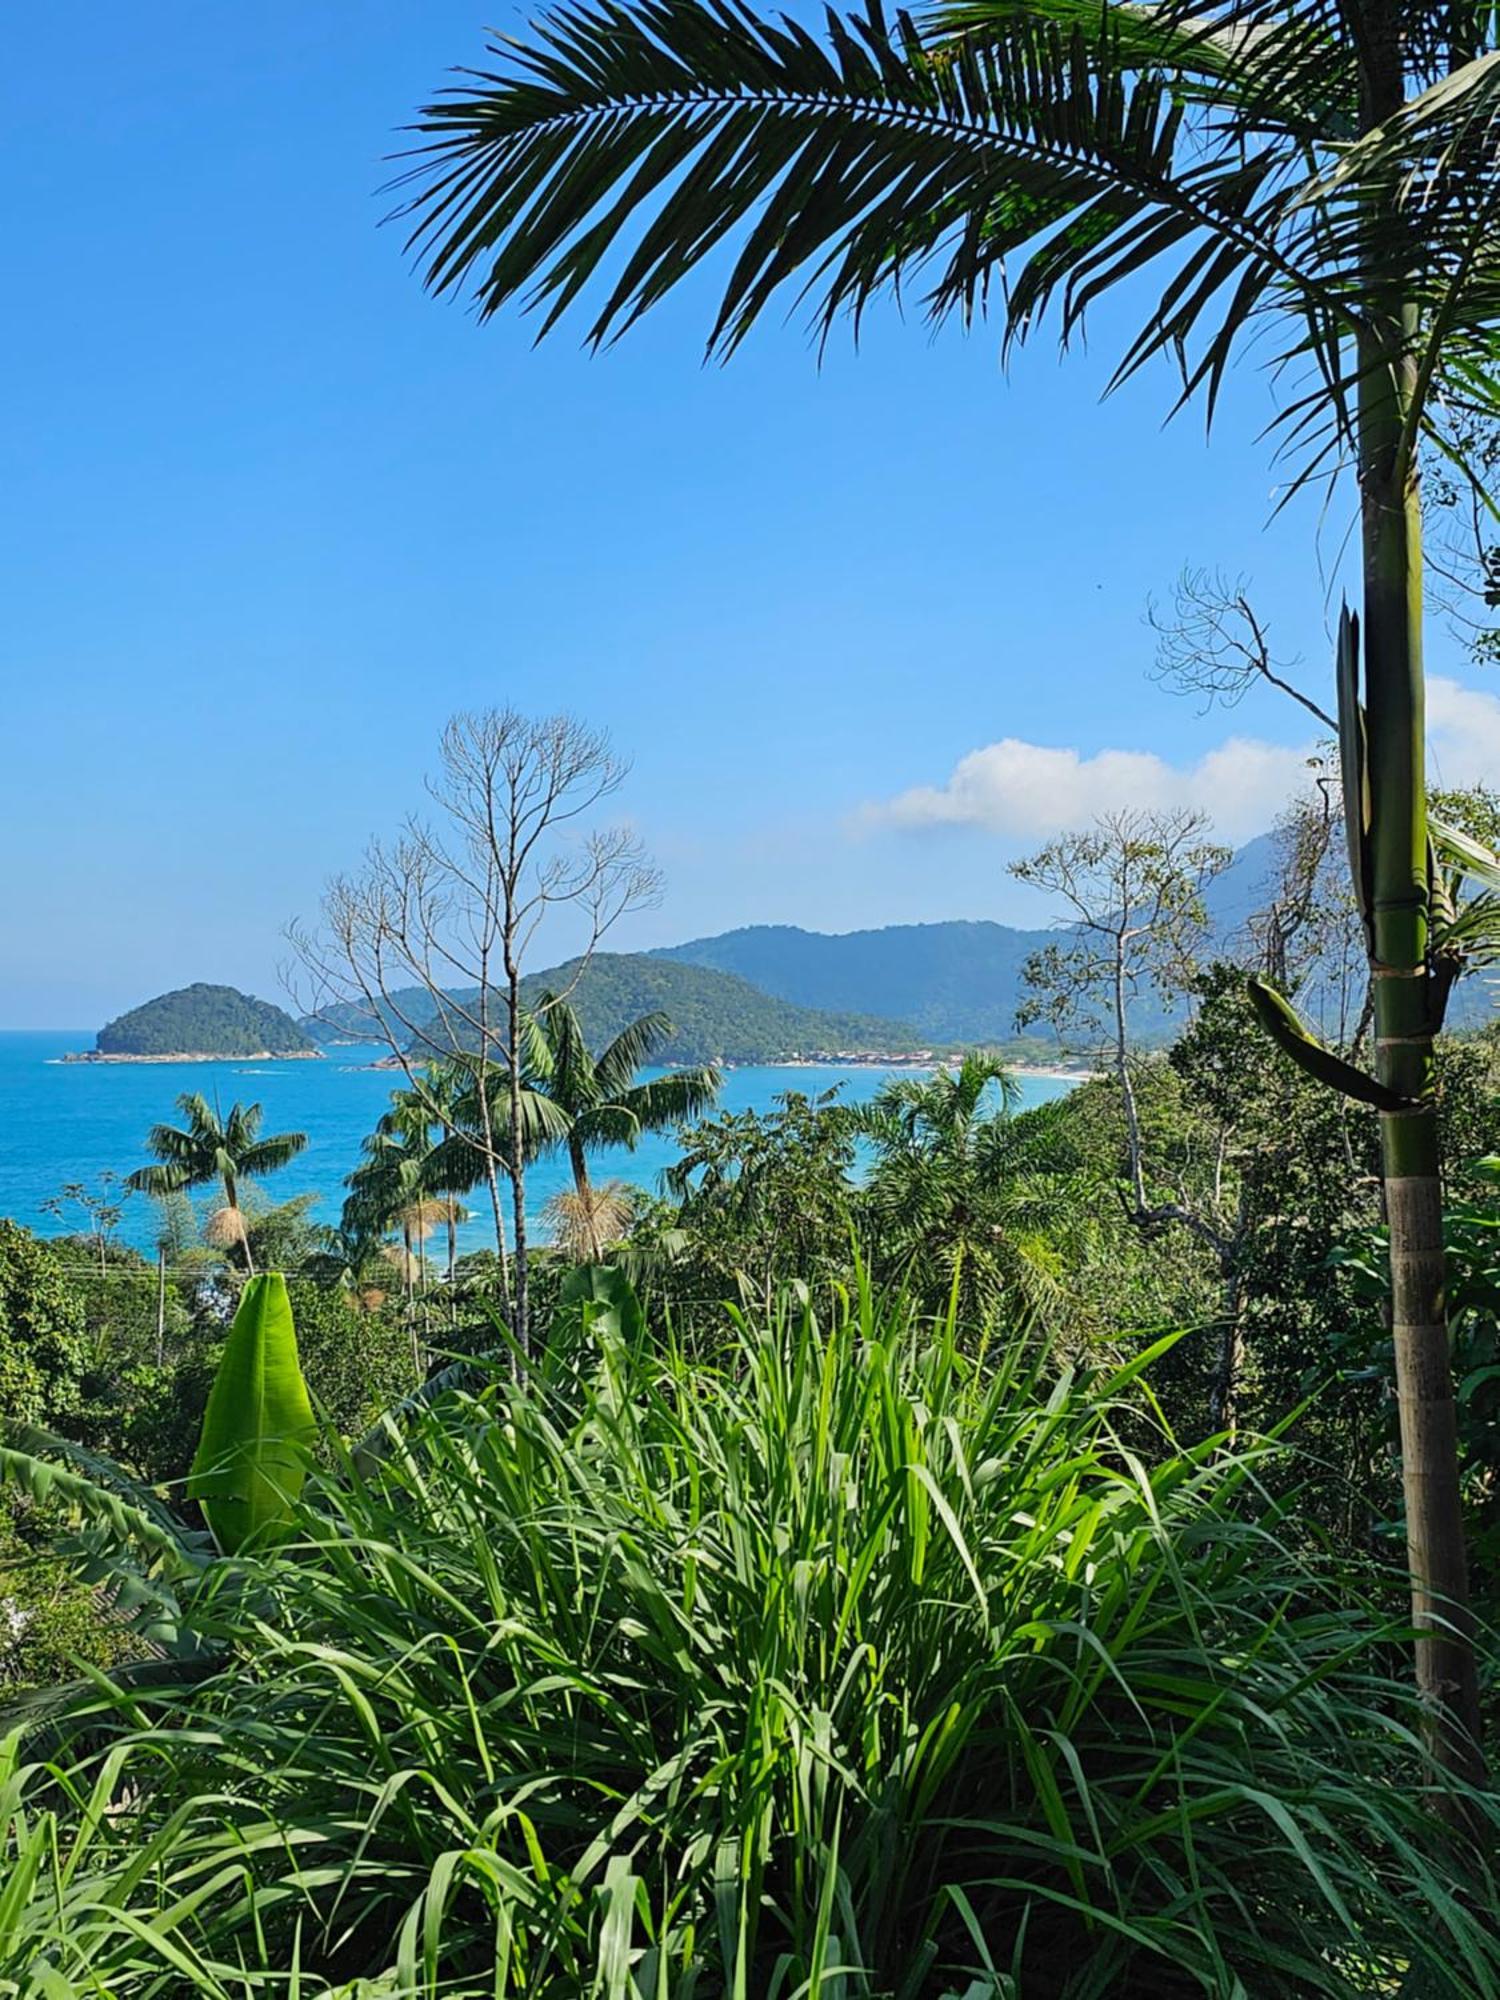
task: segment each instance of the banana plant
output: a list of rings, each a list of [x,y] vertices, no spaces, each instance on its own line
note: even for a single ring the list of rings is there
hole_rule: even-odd
[[[272,1541],[289,1526],[306,1477],[316,1423],[300,1363],[291,1305],[283,1275],[271,1272],[248,1280],[211,1389],[198,1448],[188,1482],[188,1495],[198,1501],[220,1551],[227,1556]]]
[[[182,1593],[219,1554],[228,1555],[285,1527],[305,1480],[315,1421],[297,1355],[295,1331],[283,1277],[270,1273],[247,1283],[211,1392],[187,1490],[200,1501],[210,1533],[186,1524],[160,1494],[103,1455],[38,1426],[8,1425],[0,1433],[0,1485],[10,1484],[36,1502],[61,1506],[75,1525],[66,1546],[85,1580],[110,1586],[117,1606],[132,1610],[141,1635],[173,1651]]]

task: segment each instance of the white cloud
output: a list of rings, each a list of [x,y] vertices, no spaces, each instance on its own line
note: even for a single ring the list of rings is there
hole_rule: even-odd
[[[1267,829],[1289,798],[1306,784],[1308,761],[1317,746],[1287,747],[1248,737],[1231,737],[1189,764],[1174,764],[1152,752],[1105,749],[1092,754],[1008,737],[965,754],[942,784],[914,786],[887,800],[868,803],[852,819],[854,831],[967,826],[1026,841],[1087,825],[1103,813],[1126,810],[1202,810],[1223,838],[1237,843]],[[1469,688],[1447,677],[1431,676],[1428,685],[1429,764],[1433,781],[1447,786],[1485,782],[1500,788],[1500,696]]]
[[[1431,676],[1428,683],[1428,735],[1430,772],[1435,782],[1453,787],[1483,782],[1500,789],[1500,698],[1489,693],[1467,688],[1447,677]]]
[[[1265,829],[1305,778],[1309,751],[1239,737],[1230,739],[1187,766],[1175,766],[1153,753],[1108,749],[1087,756],[1074,749],[1043,746],[1010,737],[961,757],[944,785],[915,787],[863,809],[857,824],[911,829],[943,825],[966,825],[1017,838],[1040,837],[1087,824],[1103,813],[1133,809],[1161,811],[1185,808],[1206,811],[1220,835],[1236,842]]]

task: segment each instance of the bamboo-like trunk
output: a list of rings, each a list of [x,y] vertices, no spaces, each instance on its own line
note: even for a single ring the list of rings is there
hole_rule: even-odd
[[[1360,462],[1364,583],[1364,658],[1370,790],[1369,887],[1376,1066],[1382,1082],[1413,1101],[1413,1109],[1381,1115],[1382,1172],[1389,1234],[1396,1367],[1418,1688],[1429,1706],[1431,1743],[1447,1768],[1472,1780],[1481,1777],[1480,1720],[1459,1478],[1455,1409],[1444,1287],[1443,1200],[1434,1081],[1434,1013],[1428,969],[1428,887],[1422,639],[1421,525],[1415,471],[1401,462],[1400,440],[1409,382],[1407,364],[1388,347],[1363,357]]]

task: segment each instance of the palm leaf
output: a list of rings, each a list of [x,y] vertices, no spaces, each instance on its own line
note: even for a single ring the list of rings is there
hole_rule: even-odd
[[[656,1010],[641,1016],[623,1028],[596,1059],[594,1069],[600,1096],[603,1100],[620,1099],[632,1088],[638,1071],[647,1066],[675,1032],[675,1024],[667,1012]]]
[[[533,1019],[546,1055],[530,1064],[534,1081],[545,1087],[546,1094],[575,1115],[599,1102],[600,1090],[596,1070],[575,1011],[567,1001],[548,990],[540,996]]]
[[[247,1175],[264,1174],[281,1168],[304,1150],[308,1142],[308,1135],[300,1131],[267,1136],[245,1146],[238,1154],[238,1172]]]
[[[1415,5],[1403,14],[1407,69],[1420,94],[1372,130],[1359,81],[1371,58],[1364,13],[1311,0],[1290,9],[1252,0],[1193,6],[1185,0],[971,0],[889,23],[879,5],[825,16],[823,34],[730,0],[606,0],[557,10],[422,112],[401,189],[424,279],[437,293],[471,288],[483,318],[518,298],[550,329],[587,288],[601,291],[587,338],[613,339],[707,257],[734,246],[708,345],[728,353],[778,292],[809,302],[820,333],[920,276],[931,316],[970,319],[1000,301],[1008,340],[1024,336],[1056,307],[1065,341],[1105,294],[1151,270],[1155,301],[1120,356],[1115,383],[1160,355],[1181,368],[1181,401],[1201,391],[1211,414],[1231,357],[1268,312],[1286,317],[1285,341],[1265,358],[1314,372],[1279,417],[1283,448],[1303,461],[1287,492],[1336,464],[1350,442],[1353,393],[1376,363],[1356,337],[1382,325],[1377,277],[1391,272],[1418,313],[1418,371],[1406,443],[1428,428],[1434,390],[1484,372],[1500,297],[1500,163],[1493,137],[1500,71],[1479,49],[1491,23]]]
[[[927,45],[903,16],[892,29],[879,9],[828,18],[824,44],[793,21],[763,18],[729,0],[652,0],[632,8],[610,3],[546,16],[530,44],[495,44],[503,68],[481,72],[422,112],[408,210],[428,285],[441,292],[472,283],[483,317],[523,291],[549,328],[649,207],[645,228],[612,282],[589,332],[595,343],[618,333],[736,230],[744,237],[710,334],[710,346],[732,349],[776,290],[791,283],[812,298],[823,329],[924,266],[934,272],[929,304],[936,314],[976,312],[1006,257],[1040,243],[1039,260],[1021,276],[1007,314],[1018,332],[1064,280],[1087,288],[1112,260],[1133,265],[1183,248],[1200,231],[1234,245],[1267,286],[1284,263],[1275,238],[1277,160],[1225,145],[1184,176],[1174,163],[1183,110],[1159,70],[1139,68],[1139,11],[1120,26],[1108,4],[1063,25],[1036,10],[998,10],[979,36],[940,28]],[[1182,302],[1160,340],[1176,338],[1208,301]]]
[[[586,1147],[605,1144],[623,1144],[633,1148],[643,1132],[660,1132],[687,1121],[713,1105],[721,1085],[720,1073],[711,1066],[671,1073],[630,1088],[577,1122],[579,1135]]]

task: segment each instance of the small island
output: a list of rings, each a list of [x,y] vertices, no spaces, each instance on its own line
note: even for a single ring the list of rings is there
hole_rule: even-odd
[[[157,996],[101,1027],[93,1050],[73,1053],[63,1059],[70,1062],[161,1063],[209,1061],[226,1059],[281,1060],[317,1059],[320,1054],[297,1023],[282,1009],[229,986],[198,983]]]

